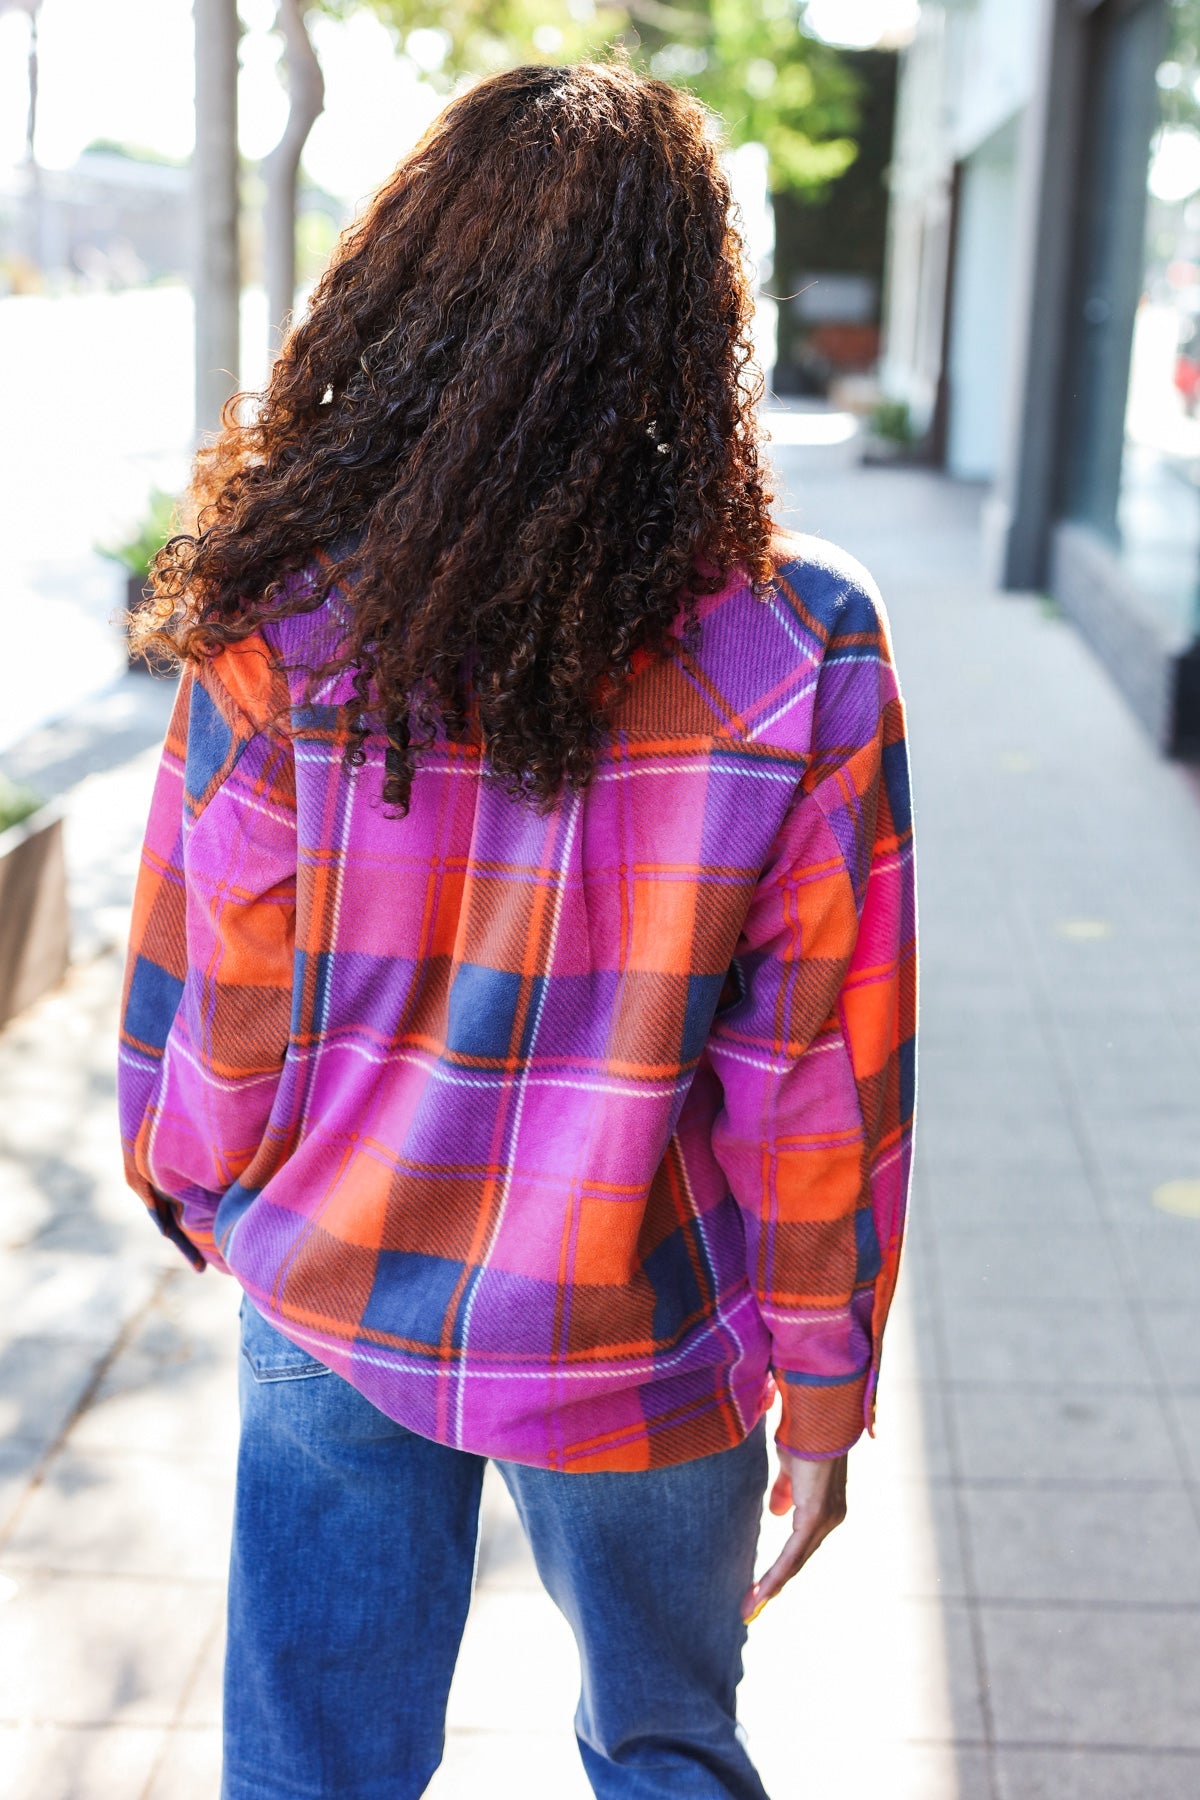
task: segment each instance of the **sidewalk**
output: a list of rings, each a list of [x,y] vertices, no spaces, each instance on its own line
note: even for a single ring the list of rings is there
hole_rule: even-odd
[[[977,577],[976,496],[912,471],[832,472],[806,452],[780,451],[791,521],[842,542],[873,569],[888,599],[912,727],[924,960],[918,1176],[880,1393],[878,1435],[850,1457],[850,1518],[751,1632],[741,1710],[772,1800],[1184,1800],[1200,1792],[1200,1368],[1194,1339],[1200,1288],[1200,804],[1187,773],[1158,761],[1082,642],[1038,599],[988,596]],[[122,686],[107,702],[128,727],[123,759],[72,790],[71,835],[81,939],[92,953],[60,991],[0,1036],[0,1432],[0,1792],[14,1800],[216,1800],[222,1584],[235,1426],[233,1285],[191,1275],[160,1242],[119,1180],[111,1103],[120,910],[148,794],[161,693]],[[451,1704],[449,1746],[430,1799],[587,1800],[569,1724],[578,1674],[570,1635],[539,1587],[500,1483],[489,1486],[479,1582]],[[52,784],[77,772],[50,738],[24,752]],[[769,1522],[763,1560],[787,1526]]]

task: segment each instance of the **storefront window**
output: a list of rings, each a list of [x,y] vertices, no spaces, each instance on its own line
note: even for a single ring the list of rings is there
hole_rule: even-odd
[[[1131,596],[1176,646],[1200,636],[1200,0],[1106,0],[1093,14],[1076,297],[1066,393],[1067,421],[1063,511],[1107,540],[1128,576]]]
[[[1173,636],[1195,637],[1200,626],[1200,0],[1180,0],[1168,5],[1167,53],[1156,70],[1157,114],[1148,163],[1144,264],[1133,330],[1115,537],[1122,558],[1139,591],[1151,602]]]

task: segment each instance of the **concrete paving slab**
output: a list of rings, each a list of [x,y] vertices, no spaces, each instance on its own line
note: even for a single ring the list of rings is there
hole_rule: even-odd
[[[52,1457],[2,1548],[7,1569],[35,1569],[217,1583],[225,1577],[232,1515],[231,1465],[206,1453],[154,1455],[136,1451],[77,1451],[68,1448]]]
[[[1056,1117],[1060,1098],[1054,1057],[1045,1042],[1043,1028],[1037,1021],[1006,1026],[1002,1037],[973,1045],[969,1059],[964,1059],[960,1050],[946,1044],[935,1049],[931,1060],[935,1078],[934,1085],[938,1105],[952,1111],[963,1109],[971,1116],[988,1111],[1000,1095],[1009,1104],[1028,1109],[1032,1119]]]
[[[156,1763],[165,1749],[168,1735],[161,1726],[37,1726],[0,1729],[0,1790],[8,1800],[140,1800]],[[212,1800],[218,1790],[211,1788],[205,1800]]]
[[[1160,1209],[1159,1190],[1177,1181],[1200,1182],[1200,1129],[1195,1134],[1195,1144],[1190,1141],[1190,1135],[1171,1129],[1145,1143],[1140,1158],[1131,1157],[1123,1140],[1119,1139],[1109,1149],[1097,1145],[1098,1173],[1103,1188],[1105,1211],[1114,1222],[1135,1232],[1148,1217],[1154,1217]],[[1165,1299],[1162,1304],[1169,1308],[1173,1302]]]
[[[879,1465],[880,1478],[892,1481],[946,1481],[956,1473],[949,1433],[945,1386],[935,1380],[906,1380],[885,1370],[881,1373],[875,1437],[871,1445],[873,1461]]]
[[[1165,1386],[1182,1393],[1200,1393],[1200,1345],[1197,1341],[1197,1317],[1195,1308],[1186,1302],[1149,1306],[1144,1309],[1145,1328],[1153,1346],[1157,1369]]]
[[[1132,1116],[1123,1112],[1116,1119],[1089,1126],[1089,1137],[1109,1216],[1136,1224],[1153,1212],[1155,1191],[1164,1183],[1181,1179],[1200,1180],[1200,1118],[1187,1117],[1156,1118],[1139,1128]]]
[[[164,1271],[162,1266],[63,1251],[28,1250],[20,1257],[0,1260],[0,1316],[7,1341],[31,1337],[57,1337],[75,1342],[83,1340],[107,1347],[148,1303]]]
[[[1132,1042],[1123,1042],[1124,1034],[1113,1036],[1102,1057],[1093,1050],[1089,1055],[1072,1051],[1075,1068],[1075,1097],[1086,1121],[1111,1119],[1115,1111],[1132,1118],[1141,1118],[1150,1127],[1155,1117],[1171,1121],[1187,1108],[1194,1093],[1199,1072],[1194,1068],[1190,1057],[1184,1055],[1177,1035],[1160,1024],[1158,1057],[1173,1070],[1166,1076],[1160,1066],[1139,1056],[1134,1033]]]
[[[175,1722],[177,1727],[198,1732],[219,1728],[222,1719],[225,1636],[224,1594],[190,1680]]]
[[[936,1164],[925,1158],[928,1177],[927,1206],[936,1216],[939,1224],[976,1226],[982,1230],[1018,1223],[1039,1227],[1042,1223],[1098,1230],[1101,1214],[1093,1187],[1085,1172],[1065,1158],[1059,1170],[1040,1166],[1013,1144],[1009,1156],[947,1156]]]
[[[201,1348],[189,1360],[167,1361],[134,1349],[116,1357],[90,1405],[72,1430],[72,1446],[83,1451],[197,1454],[223,1459],[230,1467],[236,1450],[238,1430],[235,1369],[226,1362],[207,1361]]]
[[[983,1225],[942,1218],[936,1236],[936,1255],[944,1293],[965,1308],[990,1301],[1058,1302],[1069,1293],[1076,1304],[1117,1303],[1122,1298],[1121,1272],[1107,1239],[1098,1231],[1082,1230],[1077,1222],[1041,1221],[1014,1223],[992,1219]]]
[[[1200,1714],[1195,1703],[1195,1672],[1200,1663],[1200,1608],[982,1606],[981,1613],[997,1744],[1085,1745],[1123,1749],[1200,1749]]]
[[[999,1298],[975,1303],[951,1293],[943,1311],[948,1376],[958,1384],[996,1383],[1061,1390],[1065,1387],[1115,1387],[1151,1390],[1157,1378],[1147,1359],[1129,1301],[1090,1301],[1087,1306],[1063,1305],[1060,1300],[1023,1302]]]
[[[533,1735],[495,1730],[475,1731],[455,1729],[448,1732],[444,1761],[427,1789],[428,1800],[476,1800],[481,1793],[493,1800],[527,1800],[534,1795],[554,1796],[556,1800],[591,1800],[592,1790],[584,1773],[573,1732],[559,1731]]]
[[[221,1762],[221,1735],[217,1726],[177,1727],[165,1736],[162,1754],[145,1789],[137,1792],[137,1800],[216,1800],[220,1790]],[[109,1796],[106,1800],[117,1800],[117,1796]]]
[[[943,1020],[943,1034],[958,1030],[965,1036],[972,1020],[987,1027],[986,1037],[1001,1034],[1011,1024],[1023,1029],[1035,1008],[1035,999],[1021,979],[1014,979],[1014,969],[1020,968],[1020,954],[1007,919],[980,933],[980,922],[997,906],[993,877],[988,880],[988,891],[978,896],[966,895],[951,902],[938,897],[938,876],[927,877],[928,854],[924,855],[920,877],[923,925],[932,912],[933,949],[922,957],[922,1003]],[[972,1048],[980,1040],[972,1035]]]
[[[164,1269],[178,1262],[141,1211],[130,1208],[115,1129],[115,1065],[113,1018],[121,983],[120,959],[111,955],[73,969],[62,987],[0,1034],[0,1088],[6,1100],[0,1120],[0,1185],[17,1193],[18,1205],[0,1219],[0,1242],[5,1250],[90,1256],[111,1264],[117,1260]],[[45,1203],[39,1213],[30,1206],[30,1189],[37,1189]]]
[[[807,1745],[797,1747],[788,1766],[781,1763],[769,1788],[773,1800],[825,1800],[825,1796],[857,1800],[872,1800],[876,1794],[890,1800],[993,1800],[986,1750],[972,1745],[923,1745],[907,1743],[875,1743],[859,1734],[833,1746],[812,1752]]]
[[[23,1335],[0,1340],[0,1435],[5,1441],[21,1443],[40,1455],[57,1442],[96,1376],[106,1353],[105,1345],[95,1337],[81,1339],[68,1336]]]
[[[959,1490],[967,1522],[975,1587],[983,1601],[1088,1601],[1200,1605],[1200,1529],[1195,1502],[1183,1487],[1144,1488],[1133,1505],[1126,1487],[1100,1488],[1083,1484],[1037,1487],[966,1485]]]
[[[481,1590],[475,1595],[451,1691],[447,1715],[450,1728],[522,1733],[535,1736],[544,1731],[559,1731],[570,1726],[579,1692],[579,1665],[571,1630],[543,1590]]]
[[[958,1497],[952,1485],[927,1478],[901,1478],[892,1470],[862,1460],[850,1479],[849,1514],[838,1533],[821,1548],[834,1565],[828,1576],[835,1582],[840,1574],[848,1593],[861,1587],[864,1592],[894,1591],[899,1598],[964,1598],[973,1590],[965,1572],[958,1520]]]
[[[940,1104],[935,1091],[921,1099],[921,1130],[926,1138],[939,1141],[942,1157],[960,1164],[974,1157],[981,1169],[997,1163],[1004,1167],[1019,1155],[1024,1164],[1044,1165],[1048,1177],[1063,1160],[1069,1160],[1072,1151],[1079,1154],[1071,1119],[1061,1098],[1054,1106],[1042,1106],[1036,1116],[999,1101],[993,1110],[982,1103],[972,1105],[969,1111]]]
[[[780,1786],[777,1777],[772,1791],[783,1800],[795,1796],[887,1794],[889,1800],[991,1800],[984,1753],[976,1749],[902,1744],[874,1747],[856,1743],[827,1751],[808,1746],[781,1775],[787,1786]],[[592,1790],[585,1779],[573,1739],[543,1738],[531,1745],[501,1733],[449,1733],[445,1761],[427,1791],[429,1800],[474,1800],[482,1789],[499,1800],[530,1800],[530,1796],[552,1796],[557,1800],[590,1800]]]
[[[1149,1308],[1187,1303],[1200,1310],[1200,1218],[1176,1217],[1147,1205],[1140,1217],[1132,1211],[1115,1214],[1114,1221],[1117,1235],[1134,1287]]]
[[[1029,1152],[1043,1144],[1047,1149],[1061,1144],[1063,1132],[1063,1095],[1044,1086],[1021,1093],[1008,1084],[1000,1083],[990,1097],[984,1074],[973,1071],[956,1085],[956,1092],[943,1095],[935,1089],[926,1108],[927,1122],[947,1139],[949,1148],[958,1152],[973,1152],[984,1161],[1015,1143],[1022,1143]]]
[[[8,1438],[0,1442],[0,1540],[11,1527],[30,1489],[31,1480],[44,1454],[43,1448],[36,1439],[27,1441],[17,1438]]]
[[[924,1265],[928,1255],[914,1227],[913,1237],[908,1242],[892,1311],[889,1315],[885,1366],[880,1377],[881,1404],[893,1405],[893,1391],[897,1384],[905,1385],[938,1379],[943,1372],[937,1336],[928,1326],[933,1303],[932,1289],[923,1275],[918,1276],[918,1265]]]
[[[1124,991],[1116,995],[1089,970],[1089,981],[1073,990],[1069,1001],[1051,993],[1049,997],[1063,1030],[1071,1028],[1072,1073],[1079,1079],[1085,1103],[1116,1079],[1144,1081],[1148,1091],[1159,1097],[1171,1094],[1177,1083],[1199,1074],[1178,1037],[1176,1025],[1163,1006],[1167,995],[1149,981],[1142,1005],[1136,1005]],[[1124,983],[1133,975],[1127,949],[1121,967]],[[1135,1087],[1132,1098],[1136,1101],[1142,1096]]]
[[[946,1385],[955,1424],[959,1472],[965,1479],[984,1480],[1131,1482],[1177,1482],[1185,1476],[1158,1396],[1134,1390],[1116,1393],[1067,1385],[1056,1391],[1013,1386]]]
[[[191,1455],[199,1449],[231,1466],[237,1443],[237,1314],[240,1292],[233,1282],[209,1273],[198,1279],[182,1268],[169,1282],[108,1367],[84,1415],[74,1424],[71,1441],[73,1450],[133,1450]]]
[[[5,1595],[0,1650],[0,1723],[23,1725],[124,1726],[171,1725],[211,1629],[221,1593],[216,1583],[187,1583],[78,1574],[55,1574],[10,1568],[0,1562],[0,1591]]]
[[[882,1753],[901,1743],[984,1745],[985,1731],[968,1607],[949,1599],[904,1599],[866,1589],[829,1573],[830,1556],[823,1570],[816,1556],[795,1583],[796,1591],[773,1602],[753,1625],[745,1655],[746,1674],[739,1707],[769,1792],[783,1800],[795,1789],[797,1748],[817,1759],[838,1749]],[[832,1552],[833,1538],[822,1549]]]
[[[995,1800],[1193,1800],[1200,1791],[1200,1756],[1193,1754],[1160,1754],[1155,1756],[1117,1751],[1092,1751],[1067,1748],[1053,1750],[1001,1748],[995,1758],[997,1785]]]
[[[475,1586],[478,1592],[515,1590],[541,1593],[541,1586],[533,1556],[510,1495],[494,1465],[489,1464],[485,1472],[480,1519],[480,1533]]]
[[[1175,1392],[1167,1397],[1166,1406],[1179,1436],[1181,1455],[1188,1477],[1193,1484],[1200,1486],[1200,1393],[1191,1390]]]

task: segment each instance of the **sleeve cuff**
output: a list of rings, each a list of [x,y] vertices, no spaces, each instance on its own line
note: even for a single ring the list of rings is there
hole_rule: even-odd
[[[807,1459],[827,1459],[847,1452],[866,1429],[873,1435],[874,1392],[873,1367],[869,1367],[846,1380],[827,1381],[777,1369],[775,1377],[782,1404],[782,1414],[776,1436],[777,1445],[792,1455]]]

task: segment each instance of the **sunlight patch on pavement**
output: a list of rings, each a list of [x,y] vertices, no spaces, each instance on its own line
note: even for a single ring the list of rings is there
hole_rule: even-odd
[[[851,441],[859,432],[859,422],[852,413],[840,411],[763,411],[759,418],[772,443],[778,445],[824,447],[845,444]]]
[[[1154,1189],[1152,1197],[1154,1205],[1161,1210],[1179,1216],[1200,1219],[1200,1179],[1178,1179],[1162,1184]]]
[[[1056,928],[1058,935],[1066,939],[1079,942],[1103,940],[1113,936],[1113,927],[1110,921],[1100,919],[1076,918],[1057,921]]]

